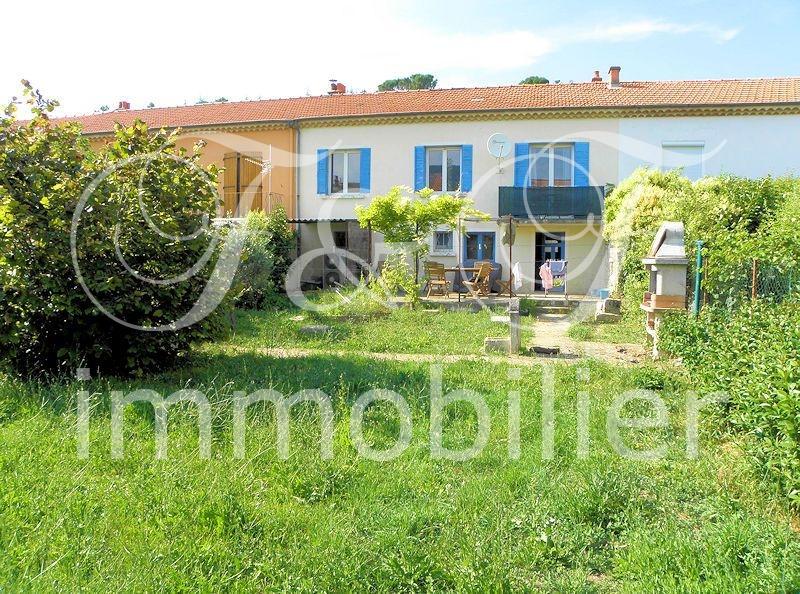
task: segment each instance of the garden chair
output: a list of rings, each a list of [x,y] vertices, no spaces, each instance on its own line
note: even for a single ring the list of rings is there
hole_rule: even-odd
[[[429,297],[433,294],[444,295],[449,298],[449,283],[446,279],[445,272],[445,266],[440,263],[426,261],[424,265],[426,277],[427,291],[426,297]]]
[[[490,292],[490,279],[492,268],[490,263],[486,262],[476,263],[478,270],[473,278],[469,281],[464,282],[464,287],[465,285],[473,297],[488,296]]]
[[[504,295],[514,297],[518,296],[514,290],[515,278],[512,271],[508,280],[504,280],[498,279],[497,283],[499,287],[499,295],[503,296]]]

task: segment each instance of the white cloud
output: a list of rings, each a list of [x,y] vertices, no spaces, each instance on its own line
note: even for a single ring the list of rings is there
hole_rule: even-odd
[[[414,72],[435,72],[443,85],[471,84],[504,79],[502,73],[522,69],[570,43],[631,41],[657,34],[704,34],[722,43],[738,33],[706,25],[641,20],[585,29],[528,31],[520,29],[467,33],[422,26],[401,15],[406,5],[356,0],[237,4],[227,8],[209,0],[197,0],[191,3],[140,1],[133,4],[56,2],[35,16],[26,5],[16,2],[4,8],[4,17],[19,26],[6,28],[0,42],[0,53],[11,58],[0,62],[0,99],[19,93],[18,79],[27,77],[48,96],[62,99],[61,114],[90,112],[105,104],[114,108],[118,100],[127,99],[137,108],[153,101],[158,105],[178,105],[221,96],[236,99],[325,93],[328,78],[338,78],[354,89],[374,89],[384,78]]]
[[[708,36],[718,43],[722,43],[731,40],[741,31],[737,28],[725,29],[712,25],[693,23],[695,24],[686,24],[644,19],[635,21],[603,26],[597,26],[587,29],[574,30],[569,33],[570,38],[582,41],[601,41],[614,42],[637,41],[655,34],[685,34],[696,33]]]

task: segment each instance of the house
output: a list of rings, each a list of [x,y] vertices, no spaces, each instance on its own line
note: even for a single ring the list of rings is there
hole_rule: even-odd
[[[101,141],[116,121],[129,122],[139,117],[152,127],[182,127],[189,142],[200,137],[210,140],[204,158],[226,166],[220,189],[227,214],[242,215],[251,207],[269,209],[281,203],[299,227],[301,254],[311,254],[302,276],[309,281],[337,280],[338,273],[329,253],[336,247],[348,249],[362,260],[378,264],[384,252],[380,238],[358,227],[354,208],[396,185],[466,193],[492,221],[467,221],[465,237],[441,228],[431,238],[431,258],[454,266],[458,261],[491,259],[503,266],[505,277],[512,263],[520,262],[527,291],[536,288],[538,266],[546,259],[568,259],[569,292],[582,294],[607,285],[607,253],[602,237],[602,211],[605,192],[642,164],[666,168],[680,167],[692,178],[726,172],[749,176],[798,173],[797,140],[800,136],[800,78],[682,81],[621,81],[620,67],[611,67],[606,81],[596,72],[590,82],[352,94],[336,82],[327,96],[137,110],[126,109],[79,118],[87,135]],[[503,223],[510,216],[518,223],[512,259],[502,241]],[[500,140],[509,155],[498,158],[488,151],[489,139]]]

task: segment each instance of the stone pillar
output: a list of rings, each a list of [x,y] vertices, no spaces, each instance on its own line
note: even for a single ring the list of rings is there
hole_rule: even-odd
[[[518,354],[521,346],[520,331],[520,302],[518,298],[511,298],[509,304],[510,350],[509,348],[510,354]]]

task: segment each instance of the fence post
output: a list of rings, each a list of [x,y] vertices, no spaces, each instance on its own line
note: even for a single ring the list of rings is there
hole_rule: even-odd
[[[754,302],[757,298],[757,281],[758,263],[758,259],[753,259],[752,268],[751,291],[751,298]]]
[[[700,296],[702,287],[702,272],[703,260],[702,249],[704,244],[703,240],[696,240],[696,268],[695,273],[694,300],[693,313],[696,317],[700,312],[701,304]]]

